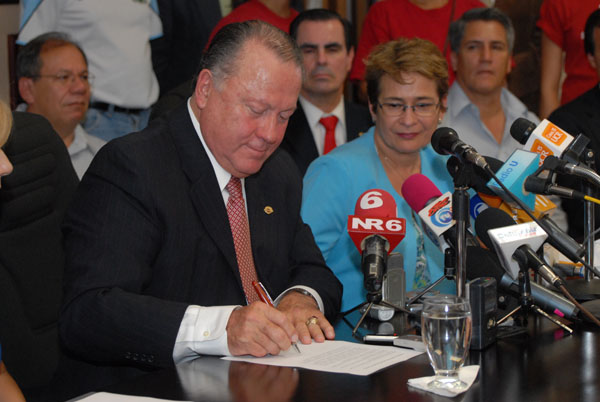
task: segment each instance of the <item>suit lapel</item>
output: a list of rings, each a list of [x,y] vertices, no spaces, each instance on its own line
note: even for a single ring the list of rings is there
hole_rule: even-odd
[[[267,261],[261,260],[260,256],[264,254],[263,250],[272,250],[277,246],[273,243],[277,240],[276,229],[276,225],[277,215],[273,213],[272,205],[269,204],[269,200],[265,198],[266,188],[261,180],[260,173],[246,178],[245,182],[248,216],[250,228],[252,248],[257,274],[260,280],[269,277],[271,264]]]
[[[311,129],[309,125],[305,114],[300,103],[298,101],[297,108],[290,121],[289,126],[290,130],[286,134],[289,144],[296,154],[300,156],[307,161],[311,161],[315,159],[319,156],[318,152]]]
[[[241,286],[234,245],[227,213],[214,171],[207,154],[193,127],[187,108],[187,103],[173,111],[169,118],[170,133],[180,156],[182,168],[191,183],[190,190],[191,200],[198,213],[199,218],[209,235],[214,241],[235,273]]]
[[[363,124],[362,117],[362,113],[358,113],[353,109],[355,109],[351,103],[344,99],[344,106],[346,122],[346,135],[347,143],[356,138],[357,138]]]

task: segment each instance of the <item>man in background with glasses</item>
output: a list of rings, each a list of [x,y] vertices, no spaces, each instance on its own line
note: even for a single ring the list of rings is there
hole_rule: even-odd
[[[517,118],[524,117],[538,124],[539,120],[523,103],[506,88],[506,78],[511,69],[511,58],[514,42],[514,28],[509,18],[499,10],[494,8],[477,8],[465,12],[460,19],[450,24],[449,37],[451,52],[451,63],[457,78],[450,88],[448,96],[448,109],[441,125],[454,128],[462,140],[477,149],[481,154],[505,160],[511,155],[513,151],[521,146],[510,134],[510,127]]]
[[[52,32],[38,36],[20,50],[17,59],[17,72],[19,92],[26,104],[19,105],[17,111],[25,111],[41,115],[48,119],[67,147],[74,167],[80,179],[97,151],[106,143],[102,139],[89,135],[80,124],[85,117],[90,102],[91,86],[93,76],[89,73],[87,59],[82,49],[64,33]]]

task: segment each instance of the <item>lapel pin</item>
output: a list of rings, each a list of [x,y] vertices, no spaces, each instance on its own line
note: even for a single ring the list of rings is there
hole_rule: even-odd
[[[264,212],[269,215],[273,213],[274,211],[272,207],[271,206],[267,206],[264,208]]]

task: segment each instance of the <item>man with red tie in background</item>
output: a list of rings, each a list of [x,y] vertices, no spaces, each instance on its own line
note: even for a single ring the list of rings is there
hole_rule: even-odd
[[[333,11],[322,9],[314,9],[300,13],[290,26],[290,34],[296,41],[302,52],[304,71],[304,76],[297,109],[290,119],[282,146],[292,156],[303,176],[312,161],[319,156],[327,153],[337,146],[353,139],[370,127],[372,120],[367,108],[350,102],[344,99],[344,85],[354,57],[354,47],[351,42],[351,24]]]

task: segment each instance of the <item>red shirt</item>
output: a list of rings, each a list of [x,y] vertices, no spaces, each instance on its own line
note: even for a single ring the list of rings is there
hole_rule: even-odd
[[[252,20],[260,20],[268,23],[282,30],[287,33],[289,33],[289,27],[294,18],[299,14],[296,10],[292,9],[288,18],[282,18],[273,12],[257,0],[250,0],[247,2],[242,4],[231,11],[231,13],[221,19],[211,33],[207,46],[212,40],[215,34],[224,26],[231,23]]]
[[[590,65],[584,50],[584,33],[585,23],[590,14],[600,6],[600,1],[596,0],[545,0],[540,9],[540,18],[537,25],[544,32],[548,38],[558,45],[566,54],[564,65],[566,76],[562,86],[561,105],[574,99],[588,90],[598,83],[598,77],[595,70]]]
[[[448,1],[446,5],[440,8],[429,10],[424,10],[406,0],[383,0],[371,6],[364,22],[363,28],[350,76],[350,80],[363,80],[365,71],[365,66],[363,61],[377,44],[383,43],[401,37],[412,38],[417,37],[432,41],[443,53],[449,25],[452,6],[452,0]],[[456,0],[456,4],[453,17],[453,21],[461,17],[464,12],[472,8],[485,7],[483,3],[478,0]],[[450,47],[448,42],[445,56],[448,62],[451,81],[453,81],[453,73],[450,63]]]

